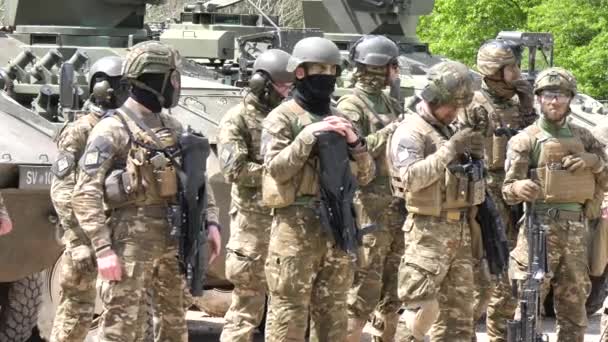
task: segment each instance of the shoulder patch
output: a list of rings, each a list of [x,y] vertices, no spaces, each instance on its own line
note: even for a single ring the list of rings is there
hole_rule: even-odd
[[[104,162],[112,157],[113,153],[113,146],[111,140],[104,136],[98,136],[88,143],[84,153],[79,162],[80,168],[86,173],[91,176],[96,173]]]
[[[73,171],[75,164],[75,158],[73,154],[65,151],[60,151],[57,156],[55,161],[51,167],[51,171],[57,179],[62,179],[71,172]]]

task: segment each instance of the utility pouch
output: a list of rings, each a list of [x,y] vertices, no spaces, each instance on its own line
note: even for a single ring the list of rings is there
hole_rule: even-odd
[[[497,169],[504,169],[505,162],[506,158],[506,153],[508,140],[508,136],[501,136],[493,135],[492,140],[492,159],[487,161],[490,163],[490,168],[494,170]]]
[[[452,173],[447,167],[445,173],[446,197],[446,201],[443,209],[465,208],[469,206],[469,181],[467,175],[458,172]]]
[[[172,166],[168,166],[154,171],[155,176],[159,189],[159,193],[160,197],[166,198],[170,198],[176,195],[178,190],[177,181],[177,174],[175,168]]]
[[[296,192],[296,187],[294,184],[292,179],[282,183],[278,182],[265,171],[263,171],[262,180],[262,201],[264,205],[270,208],[280,208],[285,207],[295,202]]]
[[[108,204],[112,207],[117,207],[127,202],[128,200],[128,192],[126,191],[125,182],[124,184],[125,179],[129,182],[129,178],[125,176],[127,172],[122,169],[117,169],[112,171],[105,179],[104,183],[105,193],[105,199]]]
[[[567,203],[572,202],[581,203],[585,203],[585,201],[594,197],[595,187],[595,178],[592,173],[588,170],[581,172],[573,173],[563,169],[546,168],[545,175],[545,201],[548,203]]]

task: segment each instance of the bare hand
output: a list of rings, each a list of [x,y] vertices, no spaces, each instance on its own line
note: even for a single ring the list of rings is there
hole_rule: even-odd
[[[208,231],[207,240],[211,249],[211,253],[209,257],[209,264],[212,264],[219,255],[221,251],[221,235],[219,229],[216,225],[212,224],[208,226]]]
[[[521,180],[517,181],[512,184],[512,190],[517,196],[525,201],[530,202],[534,201],[538,196],[540,192],[540,186],[531,180],[527,179],[525,180]]]
[[[599,157],[591,153],[584,152],[572,155],[565,156],[562,160],[563,167],[567,169],[568,171],[573,172],[583,168],[587,168],[591,169],[595,167],[599,161]]]
[[[122,270],[120,260],[114,251],[110,249],[99,256],[97,258],[98,271],[103,280],[114,281],[120,281],[122,277]]]
[[[307,127],[313,134],[325,131],[332,131],[337,133],[345,137],[348,143],[354,143],[357,139],[357,137],[353,130],[352,125],[349,121],[343,118],[336,116],[328,116],[321,121],[312,124]]]
[[[11,219],[7,217],[8,218],[4,218],[0,219],[0,236],[5,235],[11,232],[13,227]]]

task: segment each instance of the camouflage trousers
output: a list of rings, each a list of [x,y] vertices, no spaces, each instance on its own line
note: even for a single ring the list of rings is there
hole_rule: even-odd
[[[97,268],[91,248],[80,239],[70,230],[66,230],[63,239],[66,245],[62,258],[62,265],[60,276],[60,294],[59,303],[55,316],[51,336],[51,342],[83,342],[89,330],[94,314],[96,295]]]
[[[404,226],[406,248],[399,269],[398,296],[407,308],[400,318],[395,341],[403,342],[410,341],[423,341],[424,335],[429,331],[432,341],[471,342],[473,328],[473,296],[472,291],[474,287],[470,228],[464,212],[460,220],[449,221],[445,218],[409,214]]]
[[[112,248],[120,259],[123,269],[121,281],[102,281],[100,294],[104,307],[99,341],[129,342],[138,340],[138,333],[142,328],[143,321],[142,316],[147,316],[146,308],[142,303],[146,302],[147,290],[151,288],[155,318],[157,322],[156,341],[167,342],[187,341],[187,330],[185,318],[185,310],[184,281],[178,266],[176,242],[168,237],[169,229],[165,215],[166,211],[161,209],[146,212],[144,208],[126,209],[114,214],[116,221],[112,226]]]
[[[316,210],[302,206],[293,205],[285,208],[276,209],[272,224],[268,255],[265,270],[270,296],[269,312],[273,315],[272,323],[266,327],[266,342],[304,342],[310,316],[310,342],[343,341],[346,336],[347,324],[347,307],[346,300],[347,292],[352,284],[354,269],[354,259],[343,251],[334,247],[333,239],[322,228]]]
[[[397,294],[397,280],[399,264],[404,251],[404,243],[402,227],[406,214],[404,202],[385,195],[381,197],[370,194],[359,194],[355,201],[360,228],[372,224],[377,224],[376,230],[364,236],[359,255],[359,266],[355,274],[353,286],[348,295],[349,336],[357,336],[364,327],[360,324],[365,322],[373,312],[372,323],[373,328],[372,335],[391,341],[394,337],[398,315],[401,304]]]
[[[550,285],[552,286],[557,325],[557,341],[564,342],[584,342],[584,334],[588,323],[585,304],[591,288],[591,284],[588,272],[588,259],[587,244],[588,234],[586,225],[581,221],[558,220],[544,214],[539,216],[539,223],[546,229],[547,243],[547,255],[549,272],[541,290],[541,304],[548,293]],[[510,269],[513,279],[523,281],[526,277],[528,258],[528,246],[526,234],[527,228],[521,227],[516,247],[511,253],[511,261]]]
[[[485,263],[480,261],[474,264],[474,277],[476,285],[474,293],[474,322],[479,321],[483,314],[486,313],[486,329],[489,342],[505,342],[507,337],[507,321],[513,318],[517,307],[517,300],[513,297],[511,283],[507,272],[498,279],[494,276],[490,275]],[[509,206],[503,201],[501,189],[503,177],[495,172],[490,172],[494,177],[489,183],[488,189],[500,214],[505,227],[510,248],[514,248],[516,240],[515,227],[516,222],[512,222],[511,214]]]
[[[225,316],[226,321],[220,338],[221,342],[247,342],[252,341],[254,332],[261,322],[265,308],[267,287],[264,266],[267,255],[272,216],[266,214],[240,210],[235,207],[231,211],[230,239],[227,245],[226,270],[226,277],[234,286],[231,305]]]

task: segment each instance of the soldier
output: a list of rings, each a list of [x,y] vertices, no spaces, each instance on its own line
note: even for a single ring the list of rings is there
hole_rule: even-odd
[[[51,335],[51,341],[83,341],[89,330],[95,309],[97,269],[89,239],[79,226],[72,210],[71,200],[79,171],[75,164],[83,154],[88,136],[93,128],[107,112],[115,109],[121,105],[128,93],[121,83],[123,58],[116,56],[108,56],[98,60],[90,68],[88,81],[91,98],[88,102],[88,113],[68,124],[61,132],[57,139],[58,156],[51,169],[55,176],[51,188],[51,198],[58,214],[63,233],[62,241],[65,247],[61,272],[60,297]]]
[[[382,91],[399,78],[398,47],[394,42],[383,36],[364,36],[353,45],[350,54],[351,61],[356,64],[356,70],[354,74],[355,88],[352,93],[344,96],[338,102],[338,110],[349,118],[358,132],[365,136],[368,150],[376,162],[376,176],[370,184],[360,189],[355,200],[359,225],[363,227],[372,224],[377,224],[377,230],[363,237],[361,266],[355,274],[353,287],[348,296],[349,321],[348,328],[348,341],[355,342],[360,341],[363,327],[373,311],[373,338],[378,341],[393,341],[401,304],[397,296],[397,279],[398,267],[404,248],[403,234],[401,228],[406,215],[403,200],[393,197],[391,193],[388,167],[386,163],[386,142],[397,126],[396,120],[401,113],[398,102]]]
[[[225,316],[226,321],[220,340],[224,342],[246,342],[252,340],[254,330],[260,325],[264,313],[266,297],[266,279],[264,273],[264,264],[267,254],[272,219],[269,208],[263,206],[261,193],[263,162],[260,149],[262,121],[287,95],[293,82],[293,73],[285,71],[290,55],[282,50],[272,49],[261,54],[256,60],[253,67],[253,74],[249,82],[250,89],[241,103],[231,109],[221,118],[218,151],[223,172],[227,180],[232,182],[231,198],[232,198],[230,239],[227,245],[226,270],[226,277],[234,286],[231,306]]]
[[[265,205],[275,208],[268,253],[265,269],[270,295],[269,311],[273,317],[272,324],[267,326],[266,341],[304,341],[309,314],[311,319],[310,341],[341,341],[345,340],[347,327],[346,294],[352,283],[353,271],[353,259],[344,250],[336,248],[333,240],[324,229],[319,218],[320,174],[318,158],[314,149],[318,134],[327,131],[333,131],[345,137],[357,171],[353,171],[361,184],[367,184],[371,179],[374,169],[373,161],[367,150],[365,140],[357,135],[350,122],[330,106],[340,59],[339,50],[334,43],[324,38],[310,37],[299,41],[295,46],[286,70],[295,73],[296,78],[293,99],[275,108],[263,122],[262,141],[262,154],[264,158],[263,194]]]
[[[11,232],[12,230],[12,222],[9,215],[5,205],[4,200],[1,194],[0,195],[0,236],[5,235]]]
[[[480,155],[483,151],[482,135],[467,127],[455,133],[449,126],[461,111],[471,102],[473,95],[473,79],[467,67],[457,62],[442,62],[432,67],[427,73],[428,83],[419,95],[421,100],[416,107],[416,111],[401,123],[393,135],[388,149],[394,174],[399,176],[392,178],[395,190],[403,196],[409,213],[403,228],[405,235],[405,251],[399,267],[398,295],[406,308],[399,321],[396,341],[422,341],[432,324],[431,341],[471,341],[473,329],[473,263],[471,249],[471,233],[468,219],[472,212],[472,207],[483,201],[484,179],[470,179],[458,169],[464,169],[461,164],[470,162],[469,154]]]
[[[596,186],[601,186],[601,181],[608,173],[605,167],[607,158],[600,143],[585,129],[568,120],[571,102],[577,91],[576,80],[570,72],[561,68],[549,68],[539,74],[533,86],[542,115],[536,122],[512,138],[508,146],[506,166],[506,175],[502,191],[506,202],[511,205],[523,202],[535,203],[528,208],[537,214],[539,223],[546,233],[548,274],[553,290],[557,324],[558,341],[583,341],[585,329],[588,324],[585,303],[591,287],[588,271],[586,207],[594,197]],[[525,280],[528,263],[528,250],[527,231],[530,227],[524,227],[519,232],[516,248],[511,252],[510,272],[515,280]],[[550,281],[544,281],[541,299],[546,296]]]
[[[73,195],[72,206],[78,221],[90,240],[95,253],[99,274],[102,278],[101,297],[104,307],[99,341],[135,341],[142,312],[139,308],[147,289],[151,289],[161,329],[159,341],[187,341],[184,303],[183,278],[178,265],[177,252],[177,241],[170,233],[168,218],[169,206],[176,202],[178,162],[173,157],[179,153],[178,137],[183,133],[181,125],[175,118],[161,112],[162,108],[170,108],[176,106],[180,91],[179,56],[175,50],[159,42],[150,41],[137,44],[130,49],[123,67],[123,74],[131,86],[129,98],[112,116],[103,119],[92,129],[84,153],[79,162],[79,177]],[[212,258],[219,253],[220,245],[219,228],[215,222],[209,222],[208,238],[212,246]],[[107,223],[104,207],[111,212]],[[218,219],[208,214],[208,222]]]
[[[515,222],[511,221],[510,208],[502,199],[502,184],[504,180],[504,166],[507,142],[511,136],[531,124],[535,118],[533,111],[533,96],[531,84],[526,80],[521,78],[521,73],[518,66],[520,55],[516,49],[503,40],[490,40],[481,46],[477,55],[477,69],[483,76],[482,89],[475,92],[472,102],[465,112],[461,112],[459,124],[464,127],[470,127],[481,132],[486,137],[484,153],[488,174],[486,178],[488,189],[496,204],[507,231],[511,247],[515,246]],[[513,317],[517,304],[511,293],[511,287],[507,274],[504,274],[499,282],[493,280],[481,260],[475,260],[475,275],[477,286],[475,293],[475,321],[477,321],[487,309],[487,332],[491,341],[506,341],[506,322]]]

